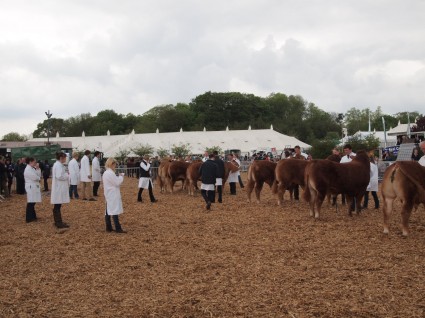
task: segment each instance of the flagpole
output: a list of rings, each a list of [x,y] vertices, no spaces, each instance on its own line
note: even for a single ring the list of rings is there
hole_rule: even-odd
[[[387,139],[386,134],[387,136],[386,131],[385,123],[385,119],[383,116],[382,118],[384,133],[384,144],[386,149],[387,145]]]

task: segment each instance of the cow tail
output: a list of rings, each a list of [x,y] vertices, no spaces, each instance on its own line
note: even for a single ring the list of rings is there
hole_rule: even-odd
[[[277,194],[278,190],[278,183],[276,179],[273,181],[272,187],[271,189],[273,194]]]
[[[309,174],[307,170],[305,173],[305,187],[303,195],[303,197],[306,202],[310,202],[311,198],[311,192],[309,182]]]

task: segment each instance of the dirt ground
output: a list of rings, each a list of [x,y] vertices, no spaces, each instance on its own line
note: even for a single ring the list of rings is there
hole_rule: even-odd
[[[137,179],[126,179],[122,189],[125,213],[120,217],[127,234],[105,233],[103,188],[97,202],[73,200],[62,208],[63,219],[70,224],[69,230],[58,230],[53,226],[52,209],[47,195],[36,208],[40,221],[25,224],[25,196],[14,195],[9,201],[0,203],[2,225],[0,229],[1,272],[0,289],[0,317],[7,317],[425,317],[425,226],[424,207],[413,213],[410,222],[411,235],[406,238],[402,237],[400,226],[400,203],[396,204],[389,235],[383,235],[382,212],[370,208],[350,218],[345,211],[337,213],[325,203],[320,221],[316,221],[309,216],[306,203],[285,201],[284,207],[277,207],[275,198],[268,187],[263,190],[261,204],[247,203],[245,190],[238,187],[238,196],[230,196],[227,184],[223,204],[214,204],[208,213],[200,196],[192,197],[177,189],[174,194],[161,194],[154,188],[158,202],[152,205],[145,190],[143,203],[137,203]]]

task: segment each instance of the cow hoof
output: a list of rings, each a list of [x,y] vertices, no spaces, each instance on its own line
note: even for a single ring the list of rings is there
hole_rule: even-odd
[[[387,235],[389,234],[389,230],[388,229],[384,229],[383,233]]]
[[[408,232],[404,230],[402,232],[403,237],[407,237],[408,236]]]
[[[255,201],[258,203],[256,204],[260,204],[260,201],[259,200]]]

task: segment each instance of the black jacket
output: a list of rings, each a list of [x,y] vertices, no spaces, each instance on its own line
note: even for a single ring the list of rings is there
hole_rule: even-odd
[[[201,166],[199,170],[201,176],[201,180],[203,184],[214,184],[216,183],[216,179],[218,176],[218,167],[215,161],[208,159],[208,160],[204,162]]]
[[[218,173],[217,178],[224,178],[225,172],[225,170],[224,161],[218,157],[216,157],[214,161],[218,167]]]

